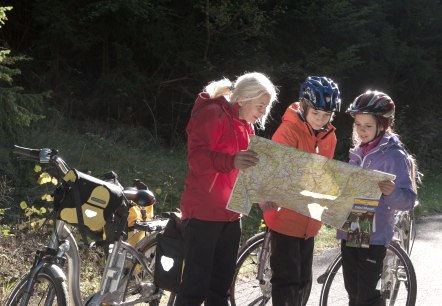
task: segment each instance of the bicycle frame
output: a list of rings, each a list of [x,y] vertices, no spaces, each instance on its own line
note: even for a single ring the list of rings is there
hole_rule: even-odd
[[[264,278],[263,280],[264,275],[264,271],[268,254],[270,250],[271,233],[272,232],[268,230],[265,235],[264,238],[263,246],[259,258],[259,262],[257,278],[262,286],[265,282]]]
[[[70,246],[66,253],[68,264],[68,291],[70,303],[73,305],[82,305],[82,301],[80,287],[80,257],[77,243],[70,230],[67,226],[64,221],[56,220],[57,224],[56,228],[62,238],[68,240]]]
[[[144,255],[137,250],[143,248],[152,243],[156,238],[156,231],[141,240],[135,247],[132,246],[121,239],[115,242],[106,264],[102,277],[99,293],[102,300],[110,294],[117,292],[122,289],[122,268],[127,257],[132,256],[136,261],[142,265],[142,269],[146,271],[150,271],[147,260]],[[55,232],[51,235],[50,247],[54,249],[58,248],[63,250],[57,254],[60,257],[66,255],[68,267],[67,272],[69,300],[71,305],[83,305],[83,301],[80,289],[80,267],[81,263],[78,248],[76,241],[65,221],[57,220]],[[152,294],[149,298],[152,300],[159,298],[162,292],[156,294]],[[138,304],[141,300],[137,300],[125,305]],[[35,276],[41,268],[32,270]],[[165,225],[165,221],[161,220],[160,229]],[[64,275],[63,271],[59,267],[60,277]],[[67,247],[60,247],[66,241]],[[32,283],[28,285],[32,288]],[[152,221],[157,223],[157,220]]]
[[[393,240],[399,243],[402,248],[406,251],[408,255],[411,255],[412,248],[413,246],[416,233],[414,224],[415,222],[414,209],[409,211],[401,211],[396,213],[395,218],[395,226]]]
[[[108,262],[105,268],[102,279],[100,289],[100,294],[103,299],[112,294],[117,294],[117,298],[121,298],[124,293],[124,285],[125,283],[123,269],[127,258],[130,257],[134,258],[137,262],[141,264],[144,271],[150,271],[147,260],[144,255],[138,252],[136,248],[125,242],[120,239],[113,247],[112,252],[109,256]],[[156,295],[153,294],[148,297],[153,300],[160,297],[161,293]],[[155,239],[154,234],[145,238],[144,238],[147,242]],[[125,305],[135,304],[145,300],[143,296],[143,299],[133,301],[129,304],[122,304]],[[123,300],[117,300],[113,302],[121,303]],[[154,289],[150,291],[154,294]]]

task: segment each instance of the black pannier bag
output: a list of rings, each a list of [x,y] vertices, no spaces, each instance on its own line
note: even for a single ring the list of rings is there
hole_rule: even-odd
[[[87,243],[86,234],[88,230],[93,232],[102,231],[104,226],[108,223],[113,223],[113,228],[106,235],[108,240],[116,240],[123,230],[127,219],[127,215],[128,211],[124,201],[123,191],[120,187],[110,182],[107,182],[81,172],[75,169],[70,169],[63,178],[62,186],[57,191],[55,195],[55,202],[58,209],[60,219],[79,228],[81,232],[83,240]]]
[[[154,275],[154,283],[162,289],[173,292],[177,292],[180,284],[184,265],[184,243],[181,230],[174,218],[169,220],[163,233],[157,234],[157,241],[155,262]]]

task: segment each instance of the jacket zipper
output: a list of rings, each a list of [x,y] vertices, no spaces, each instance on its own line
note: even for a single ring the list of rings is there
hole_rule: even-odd
[[[354,152],[350,152],[351,155],[355,155],[361,162],[361,167],[363,168],[365,161],[368,156],[377,152],[382,149],[383,149],[384,146],[388,144],[388,142],[386,143],[381,145],[374,151],[370,152],[367,154],[362,158],[360,157],[362,156]],[[367,164],[367,167],[369,167],[371,163],[371,162]]]
[[[318,140],[316,137],[315,147],[315,151],[318,155],[319,153],[319,151]],[[320,138],[321,141],[325,139],[333,130],[334,129],[330,129],[324,136]]]
[[[209,189],[209,191],[210,193],[213,188],[219,174],[219,172],[215,173],[215,176]]]

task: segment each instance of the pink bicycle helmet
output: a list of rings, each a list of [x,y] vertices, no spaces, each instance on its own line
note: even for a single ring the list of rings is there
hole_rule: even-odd
[[[357,113],[361,113],[370,114],[384,118],[393,119],[395,111],[395,105],[392,99],[386,94],[382,92],[369,90],[363,94],[359,95],[353,102],[345,112],[353,115]]]

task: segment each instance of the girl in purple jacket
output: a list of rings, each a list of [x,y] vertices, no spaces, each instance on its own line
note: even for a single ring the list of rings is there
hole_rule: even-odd
[[[384,93],[376,91],[368,91],[355,99],[346,112],[354,118],[353,135],[354,148],[350,150],[350,163],[365,168],[390,173],[396,176],[395,181],[384,181],[379,184],[382,194],[375,212],[373,231],[370,237],[369,248],[346,247],[346,235],[338,230],[338,238],[342,240],[341,248],[342,256],[342,264],[345,286],[348,293],[350,306],[369,305],[377,306],[384,305],[380,293],[376,288],[381,276],[383,262],[387,248],[393,237],[394,219],[395,210],[409,210],[413,208],[416,200],[416,165],[412,156],[407,153],[397,135],[392,128],[395,110],[395,105],[392,99]]]

